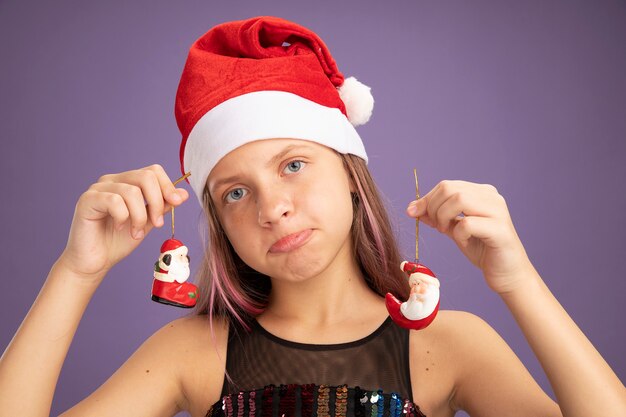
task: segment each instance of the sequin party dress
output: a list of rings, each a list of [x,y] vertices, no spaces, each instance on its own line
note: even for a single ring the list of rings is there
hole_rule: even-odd
[[[347,343],[325,345],[305,344],[284,340],[268,332],[256,320],[251,323],[251,332],[230,326],[226,370],[232,381],[225,376],[221,399],[208,410],[206,417],[424,417],[418,406],[413,403],[409,367],[409,331],[398,326],[388,317],[373,333],[359,340]]]

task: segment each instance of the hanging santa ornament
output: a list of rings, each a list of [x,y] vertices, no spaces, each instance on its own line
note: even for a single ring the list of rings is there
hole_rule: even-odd
[[[389,313],[394,322],[402,327],[415,330],[419,330],[428,326],[435,318],[439,309],[440,292],[439,291],[439,281],[431,270],[425,266],[419,263],[418,243],[419,229],[419,219],[416,219],[415,262],[409,262],[405,261],[400,264],[401,270],[407,274],[409,282],[411,288],[409,298],[406,302],[401,302],[391,293],[386,293],[386,306]],[[414,172],[416,187],[416,199],[420,199],[416,171],[414,168]]]
[[[190,274],[188,248],[180,241],[174,238],[174,207],[172,206],[171,211],[172,233],[171,238],[164,241],[160,249],[160,255],[154,266],[153,280],[151,296],[152,300],[164,304],[185,308],[190,308],[195,306],[197,300],[198,288],[193,284],[186,282]],[[189,172],[182,177],[175,181],[174,186],[191,175]]]

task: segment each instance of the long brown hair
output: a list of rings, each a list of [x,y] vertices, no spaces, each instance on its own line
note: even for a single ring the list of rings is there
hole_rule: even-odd
[[[224,231],[217,216],[215,207],[207,187],[203,191],[203,206],[207,223],[205,230],[208,234],[203,240],[205,244],[204,256],[196,278],[200,291],[199,300],[194,312],[199,315],[207,314],[211,317],[224,317],[231,321],[238,322],[247,328],[250,320],[260,314],[266,305],[271,288],[270,278],[254,270],[244,263],[235,252]],[[339,154],[355,191],[352,195],[353,219],[351,230],[354,256],[365,279],[370,288],[383,297],[388,291],[403,299],[408,298],[409,286],[406,278],[399,267],[401,259],[388,215],[379,192],[363,159],[350,154]]]

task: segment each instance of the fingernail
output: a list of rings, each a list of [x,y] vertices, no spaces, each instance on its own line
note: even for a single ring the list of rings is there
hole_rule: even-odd
[[[164,219],[162,215],[161,215],[157,218],[156,225],[156,226],[160,227],[161,226],[164,224]]]
[[[141,229],[137,229],[139,230],[135,230],[133,234],[134,238],[138,240],[143,238],[144,236],[144,231]]]

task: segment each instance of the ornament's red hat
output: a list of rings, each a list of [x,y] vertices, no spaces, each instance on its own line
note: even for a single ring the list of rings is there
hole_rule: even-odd
[[[162,245],[159,253],[163,253],[174,250],[182,246],[184,246],[182,242],[176,239],[171,238],[171,239],[166,240]]]
[[[373,101],[369,88],[353,78],[344,79],[327,47],[316,33],[295,23],[275,17],[262,16],[249,19],[223,23],[209,30],[192,45],[182,74],[176,97],[175,116],[182,135],[180,158],[182,172],[192,172],[189,181],[201,202],[207,177],[217,162],[230,151],[250,141],[275,138],[303,139],[320,143],[343,153],[352,153],[368,161],[363,144],[354,126],[366,123],[372,113]]]

